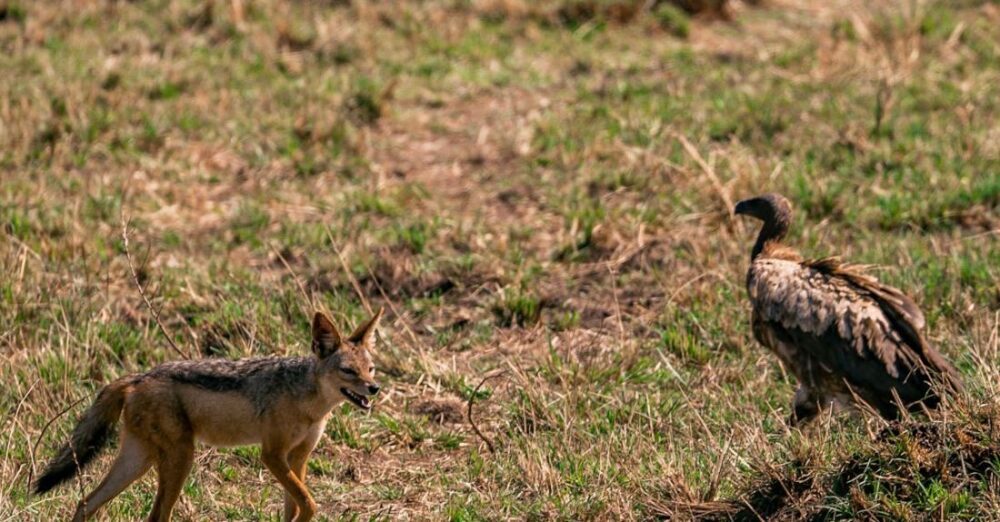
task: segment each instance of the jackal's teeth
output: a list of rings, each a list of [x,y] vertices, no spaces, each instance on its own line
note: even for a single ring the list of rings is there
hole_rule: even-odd
[[[371,402],[368,398],[354,392],[346,388],[341,388],[340,390],[343,395],[349,400],[355,404],[363,409],[367,410],[371,408]]]

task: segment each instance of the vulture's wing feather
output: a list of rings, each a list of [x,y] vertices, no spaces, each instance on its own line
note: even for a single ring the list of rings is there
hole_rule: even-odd
[[[932,397],[931,381],[937,377],[949,382],[955,371],[920,335],[923,317],[916,305],[896,289],[882,285],[856,268],[841,264],[833,258],[810,262],[763,258],[753,261],[748,279],[748,290],[756,313],[786,342],[806,351],[829,371],[842,377],[869,400],[891,401],[893,391],[907,403]]]
[[[922,312],[915,302],[896,288],[883,284],[865,272],[867,266],[842,263],[838,257],[828,257],[822,259],[804,262],[804,265],[815,270],[840,278],[878,299],[883,306],[889,309],[888,311],[908,323],[919,332],[925,327],[925,319]]]
[[[907,403],[923,399],[931,407],[936,406],[936,398],[928,397],[929,387],[925,379],[895,379],[888,375],[883,361],[874,357],[860,357],[855,353],[851,342],[840,337],[835,329],[831,329],[820,335],[805,332],[795,327],[786,327],[779,323],[768,323],[767,327],[772,339],[784,344],[784,350],[791,346],[808,354],[808,359],[838,376],[839,380],[832,384],[824,375],[814,374],[816,368],[808,363],[794,371],[809,389],[819,393],[818,397],[828,396],[830,392],[837,393],[842,391],[846,382],[851,391],[888,418],[896,417],[898,406],[894,398],[894,393]]]
[[[873,277],[863,272],[863,268],[853,265],[839,264],[826,273],[846,281],[858,292],[870,296],[880,307],[905,344],[919,356],[919,364],[943,384],[949,387],[956,392],[962,390],[961,379],[956,369],[932,346],[927,342],[921,332],[926,324],[923,314],[915,302],[896,288],[883,284]]]

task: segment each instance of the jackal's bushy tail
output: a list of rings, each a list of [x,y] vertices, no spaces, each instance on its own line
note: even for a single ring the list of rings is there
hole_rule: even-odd
[[[86,411],[73,431],[71,441],[62,447],[57,456],[49,463],[44,472],[34,483],[34,492],[38,494],[45,493],[73,477],[89,463],[105,446],[120,416],[124,404],[126,381],[117,381],[105,387],[98,395],[91,407]]]

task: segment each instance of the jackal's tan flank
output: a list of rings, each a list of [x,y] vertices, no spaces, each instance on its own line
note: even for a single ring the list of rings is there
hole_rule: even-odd
[[[379,392],[369,351],[373,344],[374,333],[383,311],[379,310],[346,339],[342,338],[330,318],[317,312],[312,323],[312,357],[276,357],[229,360],[199,360],[165,363],[143,374],[124,377],[106,386],[80,420],[71,437],[35,484],[35,491],[41,494],[72,478],[102,450],[115,424],[123,414],[120,451],[111,469],[99,486],[78,505],[73,521],[82,522],[155,465],[158,475],[157,495],[148,521],[167,521],[193,463],[195,439],[214,446],[261,444],[263,464],[274,474],[285,490],[284,521],[304,522],[311,519],[318,508],[304,484],[308,458],[322,433],[333,407],[346,399],[365,411],[371,408],[371,397]]]

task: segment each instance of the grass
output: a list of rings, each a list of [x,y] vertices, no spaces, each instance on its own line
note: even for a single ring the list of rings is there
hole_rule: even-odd
[[[804,1],[730,5],[731,22],[639,2],[313,2],[245,1],[239,16],[229,2],[148,0],[137,2],[8,2],[0,7],[0,379],[0,518],[67,518],[80,493],[76,484],[39,499],[26,495],[26,481],[70,431],[82,402],[41,432],[48,420],[113,379],[176,358],[131,284],[121,242],[121,213],[132,219],[131,249],[143,281],[175,340],[190,354],[227,357],[308,352],[308,318],[316,306],[353,325],[371,304],[388,306],[376,360],[386,393],[370,416],[338,407],[310,466],[309,484],[326,519],[758,519],[751,509],[775,519],[993,519],[1000,505],[997,421],[1000,188],[1000,18],[995,1],[847,2],[832,10]],[[897,425],[850,417],[823,421],[804,431],[786,427],[794,381],[751,337],[743,281],[753,237],[750,223],[729,220],[728,202],[768,190],[787,194],[797,211],[789,241],[809,256],[840,254],[853,261],[881,265],[880,277],[915,297],[927,314],[929,338],[960,367],[970,389],[963,405],[932,421],[917,418]],[[185,519],[276,520],[283,494],[250,448],[202,451],[176,514]],[[153,501],[152,474],[107,505],[107,519],[140,519]],[[465,420],[466,401],[474,397],[476,423],[497,449],[491,453]],[[81,479],[89,490],[110,464],[106,454]],[[688,139],[718,185],[678,137]]]

